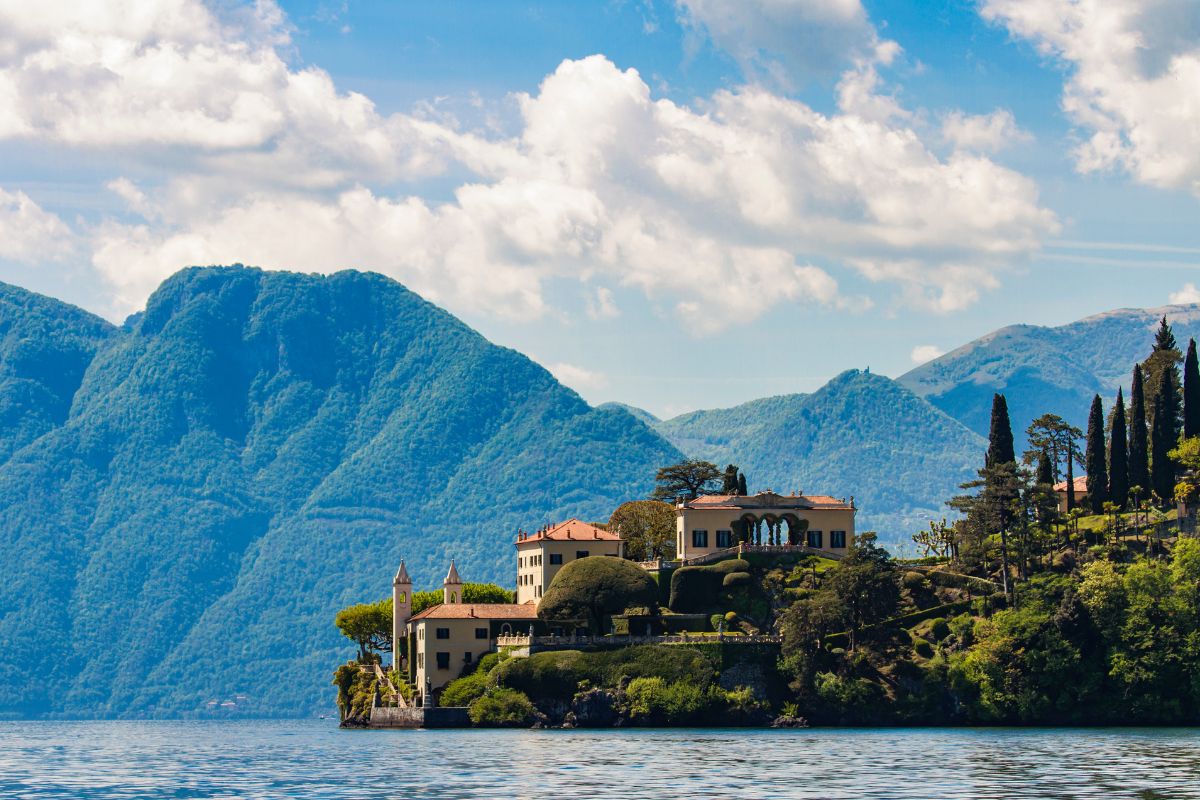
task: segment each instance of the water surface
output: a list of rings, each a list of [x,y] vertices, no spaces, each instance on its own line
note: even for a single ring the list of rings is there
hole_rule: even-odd
[[[732,730],[480,731],[341,731],[330,721],[152,722],[0,722],[0,798],[438,798],[580,798],[642,798],[920,798],[1200,798],[1200,730],[1194,729],[815,729],[796,731]]]

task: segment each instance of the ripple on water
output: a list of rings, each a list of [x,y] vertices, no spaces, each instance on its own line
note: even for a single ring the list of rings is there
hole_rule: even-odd
[[[818,729],[795,731],[732,730],[486,731],[341,731],[330,721],[157,722],[0,722],[0,798],[239,798],[396,798],[400,800],[463,798],[620,798],[704,800],[708,798],[888,798],[924,800],[931,798],[1200,798],[1200,729]]]

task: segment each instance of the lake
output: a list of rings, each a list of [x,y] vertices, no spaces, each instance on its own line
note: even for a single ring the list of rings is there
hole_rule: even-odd
[[[341,731],[332,720],[312,721],[162,722],[0,722],[0,798],[438,798],[756,798],[1169,798],[1200,797],[1200,729],[906,729],[503,731]]]

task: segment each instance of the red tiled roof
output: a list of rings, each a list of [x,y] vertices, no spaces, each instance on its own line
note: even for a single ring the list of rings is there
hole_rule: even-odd
[[[722,509],[720,510],[777,508],[784,509],[820,510],[853,509],[851,503],[826,495],[780,495],[770,492],[763,492],[756,495],[743,496],[726,494],[716,495],[703,495],[685,503],[684,507],[692,509]]]
[[[1087,480],[1086,476],[1078,476],[1073,479],[1076,493],[1087,493]],[[1064,480],[1057,483],[1053,487],[1056,492],[1066,492],[1068,483]]]
[[[455,603],[451,604],[441,604],[430,607],[413,616],[410,621],[417,621],[425,619],[476,619],[485,620],[502,619],[533,620],[537,619],[536,605],[531,603],[519,604],[482,604]]]
[[[621,537],[617,534],[583,522],[574,518],[557,524],[534,534],[525,534],[517,539],[517,546],[531,542],[546,540],[564,541],[568,540],[577,541],[595,541],[599,540],[614,541],[620,541]]]

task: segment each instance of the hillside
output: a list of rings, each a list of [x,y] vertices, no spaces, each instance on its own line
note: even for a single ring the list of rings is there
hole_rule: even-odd
[[[53,324],[31,327],[29,352],[69,351],[86,368],[73,391],[67,376],[31,399],[24,423],[1,432],[12,458],[0,466],[0,609],[0,713],[151,716],[205,714],[210,701],[235,701],[234,714],[305,714],[330,707],[326,671],[347,649],[329,620],[348,601],[383,594],[402,554],[419,585],[434,585],[453,556],[467,580],[510,580],[510,540],[516,529],[570,516],[601,518],[622,500],[647,494],[655,468],[680,456],[672,446],[624,410],[592,408],[522,354],[490,344],[456,319],[385,277],[349,271],[325,277],[237,268],[188,269],[167,280],[120,332],[72,308],[38,306]]]
[[[898,382],[983,436],[987,434],[992,393],[1005,392],[1018,444],[1024,441],[1023,432],[1030,420],[1049,410],[1084,428],[1092,395],[1100,393],[1109,408],[1119,385],[1128,387],[1132,365],[1149,355],[1158,321],[1165,313],[1182,348],[1190,337],[1200,337],[1200,305],[1179,305],[1152,309],[1121,309],[1099,314],[1059,327],[1016,325],[1003,328],[956,349],[899,377]]]
[[[838,376],[816,392],[767,398],[726,409],[693,412],[659,423],[654,427],[684,453],[720,464],[737,463],[747,474],[753,491],[770,488],[783,493],[795,490],[844,496],[853,494],[860,509],[858,529],[877,529],[884,542],[904,541],[931,518],[945,517],[944,500],[955,493],[958,484],[973,477],[986,447],[984,440],[885,376],[851,370]]]

